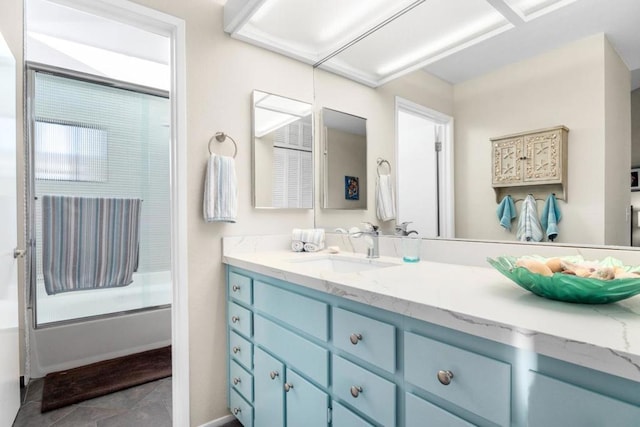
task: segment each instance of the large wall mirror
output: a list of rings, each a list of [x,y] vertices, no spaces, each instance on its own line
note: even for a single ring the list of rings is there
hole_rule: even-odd
[[[255,208],[269,208],[288,209],[292,208],[313,209],[314,170],[313,163],[313,117],[311,104],[260,91],[254,89],[252,98],[253,124],[253,200]]]
[[[342,112],[323,107],[321,115],[323,152],[322,161],[322,207],[333,209],[367,209],[367,146],[366,119]]]

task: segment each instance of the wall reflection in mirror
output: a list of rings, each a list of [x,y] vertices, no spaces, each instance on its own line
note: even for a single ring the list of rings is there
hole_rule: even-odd
[[[342,112],[323,107],[322,112],[322,142],[323,146],[322,167],[322,207],[329,209],[367,209],[367,146],[366,119]]]
[[[260,91],[254,89],[252,98],[253,124],[253,200],[255,208],[270,208],[287,209],[294,208],[313,209],[314,170],[313,163],[313,117],[311,104]]]

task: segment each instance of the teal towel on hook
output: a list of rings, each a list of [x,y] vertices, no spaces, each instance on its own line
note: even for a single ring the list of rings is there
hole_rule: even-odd
[[[510,232],[511,229],[511,224],[512,220],[516,217],[516,212],[515,205],[511,196],[507,195],[501,201],[497,208],[497,215],[501,226]]]
[[[554,194],[550,194],[546,199],[541,218],[541,225],[546,231],[547,236],[550,241],[554,241],[557,237],[559,232],[558,225],[562,217],[561,212],[558,206],[556,198]]]

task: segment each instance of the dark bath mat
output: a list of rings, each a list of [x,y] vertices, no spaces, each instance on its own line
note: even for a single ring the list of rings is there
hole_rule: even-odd
[[[164,378],[172,375],[171,354],[171,346],[165,347],[103,361],[80,367],[48,374],[44,378],[41,412],[45,412],[97,397],[152,381]]]

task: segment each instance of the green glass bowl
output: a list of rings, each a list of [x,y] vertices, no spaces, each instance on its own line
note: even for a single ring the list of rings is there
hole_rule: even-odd
[[[591,304],[602,304],[616,302],[640,294],[640,278],[628,278],[608,280],[603,280],[592,278],[586,278],[560,273],[555,273],[551,276],[545,276],[531,272],[525,268],[516,266],[517,257],[503,256],[495,259],[487,258],[488,262],[501,273],[523,288],[541,297],[565,302]]]

